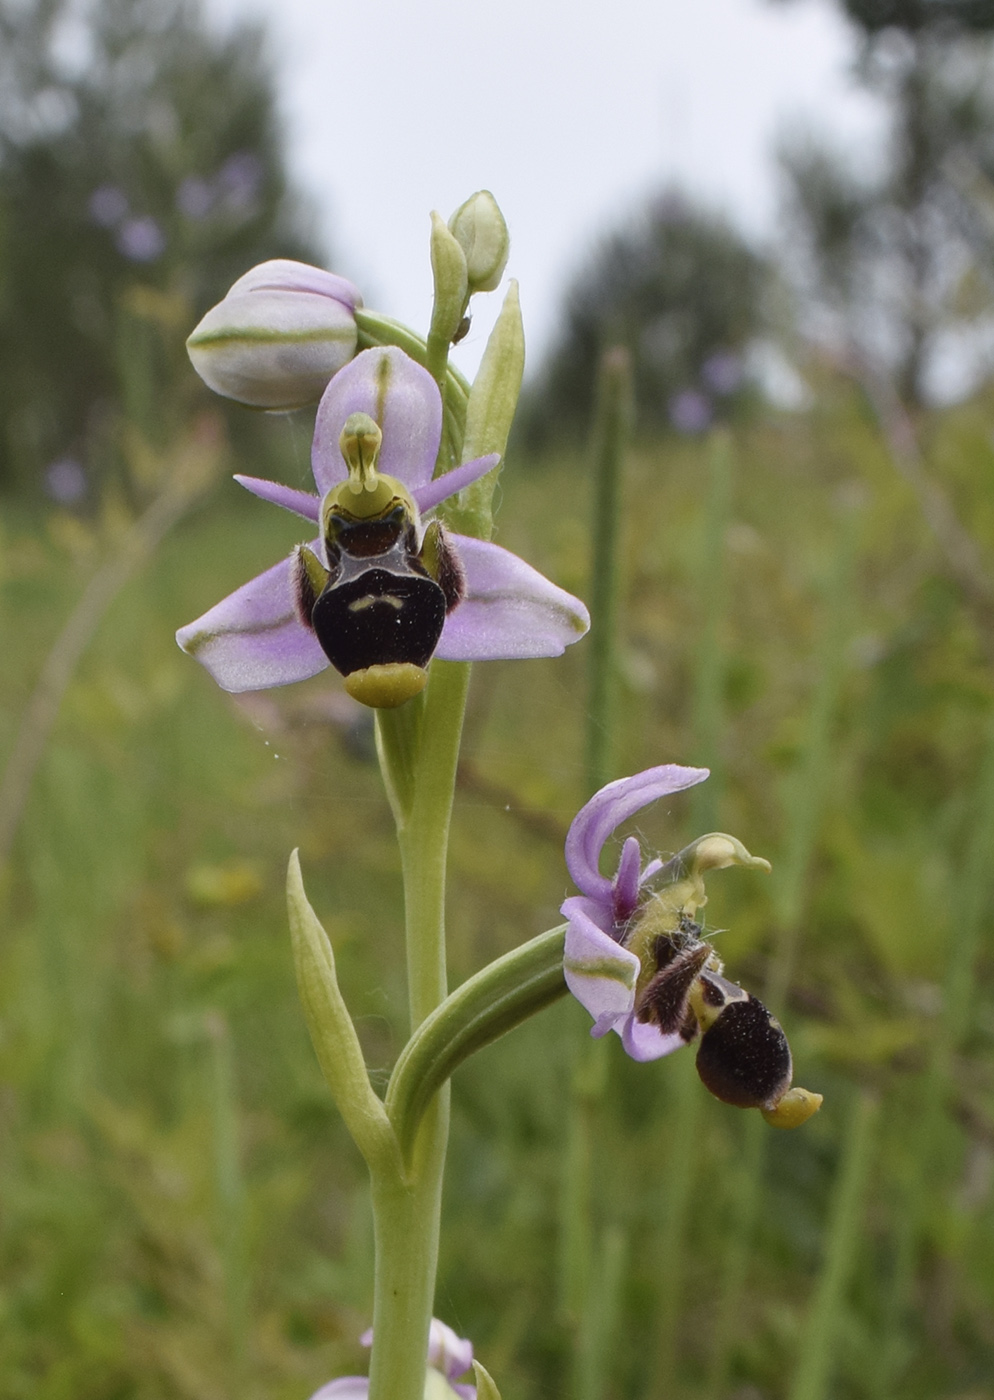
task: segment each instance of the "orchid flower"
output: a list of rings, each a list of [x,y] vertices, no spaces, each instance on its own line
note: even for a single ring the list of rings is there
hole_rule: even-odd
[[[737,839],[719,832],[703,836],[666,862],[655,857],[643,865],[638,838],[625,839],[614,878],[603,875],[598,864],[605,842],[620,825],[650,803],[706,780],[709,770],[665,764],[606,785],[582,808],[570,826],[565,849],[567,867],[581,894],[567,898],[561,908],[568,921],[563,971],[570,990],[594,1019],[593,1037],[616,1031],[627,1053],[639,1062],[658,1059],[700,1038],[696,1067],[706,1087],[723,1101],[742,1107],[757,1107],[774,1126],[796,1127],[818,1109],[822,1096],[791,1086],[792,1060],[784,1032],[760,1001],[723,976],[723,966],[694,916],[705,903],[704,872],[734,865],[769,871],[769,863],[751,855]]]
[[[424,1400],[476,1400],[476,1386],[458,1382],[457,1378],[470,1370],[473,1364],[473,1346],[469,1340],[461,1338],[446,1324],[433,1318],[430,1325]],[[340,1377],[324,1385],[312,1396],[310,1400],[366,1400],[369,1388],[368,1378],[360,1376]],[[361,1336],[361,1344],[368,1347],[372,1345],[372,1328]]]
[[[433,479],[442,426],[442,400],[433,378],[398,348],[364,350],[333,378],[318,405],[311,462],[319,495],[244,476],[234,478],[250,492],[320,525],[320,536],[245,585],[176,634],[180,647],[201,661],[223,689],[235,692],[289,684],[312,676],[332,664],[346,677],[346,688],[361,702],[381,707],[401,704],[424,686],[429,658],[463,661],[556,656],[588,630],[590,618],[584,605],[509,551],[489,542],[445,531],[437,519],[424,524],[422,515],[495,467],[498,456],[482,457]]]

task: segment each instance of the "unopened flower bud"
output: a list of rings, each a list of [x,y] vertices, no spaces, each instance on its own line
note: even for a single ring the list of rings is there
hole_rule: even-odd
[[[510,241],[506,224],[497,202],[489,191],[484,190],[474,194],[462,204],[449,220],[449,228],[461,246],[466,257],[469,291],[493,291],[499,284],[508,260]]]
[[[433,211],[431,217],[430,253],[434,287],[434,301],[430,333],[446,343],[452,342],[457,335],[464,315],[469,294],[466,259],[462,247],[437,212]]]
[[[257,266],[235,282],[223,300],[206,314],[186,342],[194,368],[213,391],[254,407],[275,410],[296,408],[318,400],[334,374],[354,356],[358,339],[353,311],[363,303],[357,289],[345,278],[292,260],[273,260]]]

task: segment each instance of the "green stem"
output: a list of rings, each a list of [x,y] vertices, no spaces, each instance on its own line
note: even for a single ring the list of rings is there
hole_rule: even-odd
[[[426,347],[425,368],[431,373],[439,387],[444,399],[447,387],[448,356],[450,343],[448,337],[431,331],[427,337]]]
[[[446,969],[444,906],[448,839],[457,763],[470,670],[469,665],[434,661],[420,721],[415,730],[390,714],[380,715],[380,750],[388,792],[406,791],[406,802],[395,804],[404,882],[410,1018],[413,1031],[446,999]],[[370,1400],[423,1400],[428,1333],[435,1290],[442,1186],[449,1123],[449,1093],[445,1086],[425,1113],[415,1135],[411,1164],[405,1173],[376,1169],[371,1172],[376,1253],[373,1324],[374,1341],[370,1367]]]
[[[432,1315],[439,1243],[441,1200],[449,1116],[447,1090],[440,1093],[423,1120],[418,1142],[415,1166],[407,1178],[373,1173],[372,1198],[376,1265],[375,1269],[373,1326],[374,1339],[370,1365],[369,1400],[424,1400],[428,1332]]]
[[[410,1019],[412,1032],[445,998],[447,990],[444,911],[448,840],[462,726],[470,673],[469,664],[434,661],[427,691],[414,770],[414,785],[408,812],[398,831],[405,889]]]

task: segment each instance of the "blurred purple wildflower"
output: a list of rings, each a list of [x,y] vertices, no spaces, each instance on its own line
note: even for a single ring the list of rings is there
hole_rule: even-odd
[[[217,173],[216,183],[224,203],[232,212],[244,212],[254,205],[258,197],[263,175],[262,166],[257,156],[249,151],[240,151],[228,158]]]
[[[678,432],[689,435],[696,435],[706,430],[712,421],[713,411],[710,401],[703,393],[695,389],[685,389],[670,397],[668,408],[670,420],[673,426]]]
[[[127,219],[119,228],[116,239],[117,247],[122,254],[131,261],[145,263],[157,260],[165,250],[166,244],[165,236],[157,221],[149,215]]]
[[[44,475],[45,490],[51,499],[64,506],[77,504],[85,496],[87,489],[87,481],[85,472],[80,462],[73,457],[63,457],[50,464]]]

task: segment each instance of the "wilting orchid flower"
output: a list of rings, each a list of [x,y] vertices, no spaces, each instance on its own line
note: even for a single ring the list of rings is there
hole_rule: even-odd
[[[221,302],[208,311],[187,340],[188,354],[199,375],[213,391],[259,409],[286,410],[318,401],[333,375],[356,354],[357,334],[354,311],[363,304],[357,288],[343,277],[299,262],[279,258],[256,266],[236,281]]]
[[[473,1363],[473,1346],[469,1340],[461,1338],[447,1325],[433,1318],[430,1325],[425,1390],[425,1400],[476,1400],[476,1387],[470,1384],[458,1383],[456,1378],[470,1370]],[[369,1388],[368,1377],[350,1376],[340,1378],[324,1385],[312,1396],[310,1400],[366,1400]],[[371,1328],[361,1338],[362,1345],[369,1347],[372,1343]]]
[[[346,678],[346,689],[364,703],[382,707],[401,704],[424,687],[430,657],[463,661],[556,656],[586,632],[590,619],[585,606],[507,550],[488,542],[444,531],[439,521],[422,522],[422,515],[493,468],[499,458],[489,455],[433,479],[443,420],[440,394],[432,377],[399,349],[388,347],[363,351],[331,380],[317,411],[311,463],[320,496],[255,478],[235,477],[249,491],[320,525],[320,537],[245,585],[177,634],[178,645],[202,662],[222,688],[233,692],[260,689],[302,680],[333,664]]]
[[[722,976],[722,965],[694,916],[706,902],[703,877],[706,870],[738,865],[769,871],[768,861],[750,855],[737,839],[717,832],[701,837],[664,864],[658,857],[643,867],[638,839],[632,836],[624,841],[616,874],[610,879],[599,871],[599,858],[605,842],[617,827],[651,802],[706,780],[709,770],[667,764],[606,785],[582,808],[571,825],[566,842],[566,864],[581,895],[567,898],[561,908],[568,921],[563,974],[571,991],[594,1018],[593,1037],[616,1031],[632,1059],[655,1060],[701,1037],[696,1066],[707,1088],[726,1103],[761,1109],[766,1120],[780,1127],[796,1127],[818,1109],[822,1097],[791,1086],[792,1064],[789,1046],[780,1025],[757,999]]]

